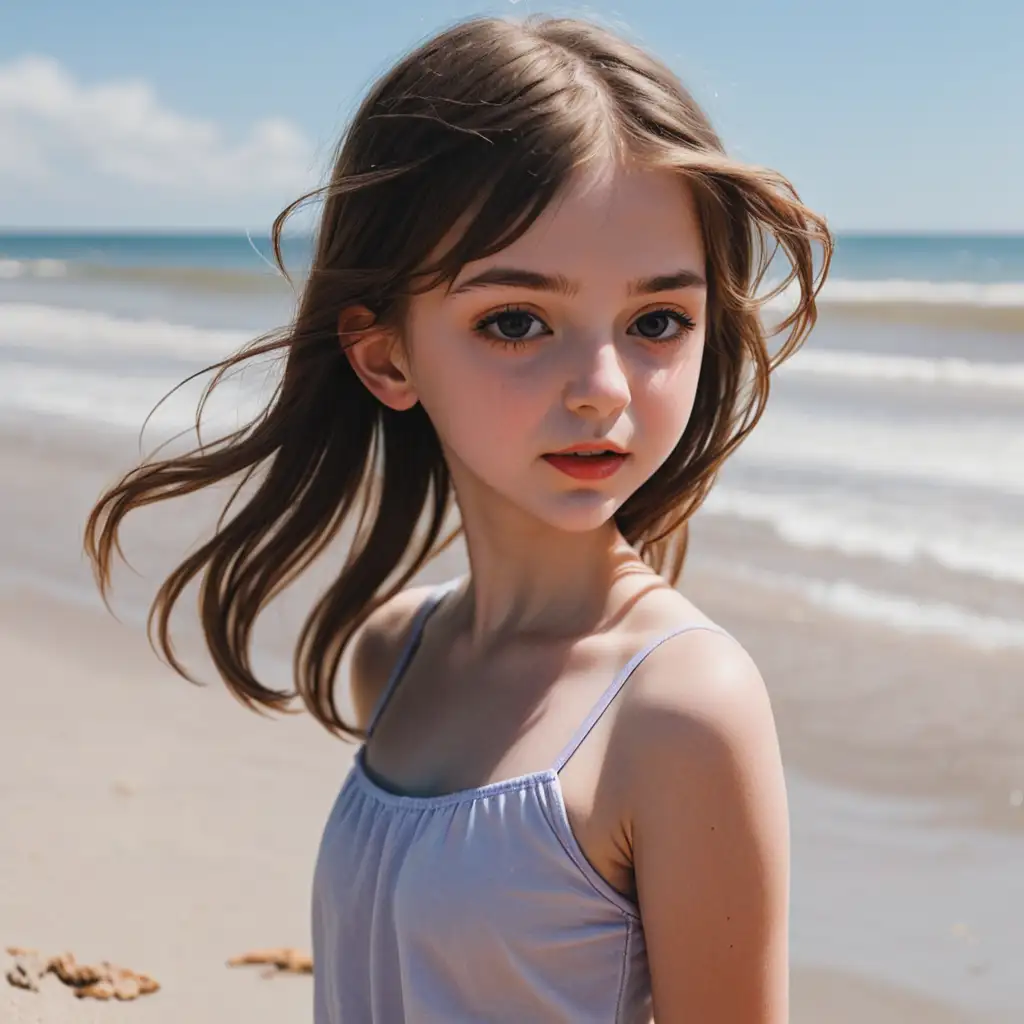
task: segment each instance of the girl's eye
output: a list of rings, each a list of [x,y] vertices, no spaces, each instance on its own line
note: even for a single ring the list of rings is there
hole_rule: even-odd
[[[489,338],[513,346],[519,346],[542,335],[551,333],[546,324],[538,317],[527,310],[510,307],[487,315],[478,321],[474,329]]]
[[[659,342],[676,341],[682,334],[693,330],[696,325],[693,319],[681,311],[670,309],[648,311],[637,318],[627,332],[638,334],[647,340]]]

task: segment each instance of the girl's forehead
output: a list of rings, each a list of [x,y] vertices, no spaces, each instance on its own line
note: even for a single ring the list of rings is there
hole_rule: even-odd
[[[463,266],[449,290],[457,293],[464,282],[493,267],[529,270],[570,281],[591,282],[603,286],[687,271],[698,278],[705,274],[705,256],[700,219],[692,191],[683,176],[665,169],[623,168],[609,174],[570,181],[526,231],[502,251]]]

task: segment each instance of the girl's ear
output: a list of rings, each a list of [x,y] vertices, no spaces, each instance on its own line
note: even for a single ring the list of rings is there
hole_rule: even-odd
[[[408,372],[408,364],[398,336],[394,330],[377,324],[375,315],[364,306],[352,306],[340,311],[338,322],[338,335],[341,346],[353,369],[366,388],[383,404],[397,411],[404,411],[416,405],[418,397]]]

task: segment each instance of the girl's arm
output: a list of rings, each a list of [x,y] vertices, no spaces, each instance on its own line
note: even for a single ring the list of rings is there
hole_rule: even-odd
[[[698,632],[677,637],[656,650],[639,669],[619,719],[615,746],[625,743],[632,752],[629,789],[633,861],[652,977],[655,1020],[660,1024],[784,1024],[788,1019],[788,927],[789,844],[787,803],[776,730],[766,690],[755,666],[735,641],[716,633]]]

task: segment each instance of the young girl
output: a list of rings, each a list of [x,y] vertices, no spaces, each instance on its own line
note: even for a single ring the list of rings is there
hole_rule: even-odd
[[[295,696],[331,731],[364,740],[326,826],[314,880],[315,1019],[320,1024],[477,1021],[780,1024],[787,1019],[788,816],[776,734],[763,682],[743,649],[674,588],[685,552],[687,522],[707,494],[721,464],[753,427],[767,398],[769,373],[808,333],[831,244],[827,228],[778,174],[730,160],[703,114],[666,66],[605,30],[577,20],[479,20],[458,24],[409,55],[372,88],[343,140],[326,196],[313,263],[292,326],[219,366],[220,374],[277,347],[287,355],[282,381],[268,409],[244,430],[185,456],[144,463],[104,495],[89,519],[86,544],[106,588],[122,519],[134,509],[238,477],[259,487],[161,587],[152,618],[163,652],[184,675],[169,646],[168,616],[187,584],[198,577],[204,633],[223,680],[245,702],[283,710]],[[250,670],[250,630],[264,605],[312,562],[345,523],[353,525],[347,560],[308,618],[295,651],[295,694],[266,688]],[[770,356],[755,291],[780,250],[796,300],[779,350]],[[413,576],[440,548],[453,497],[468,551],[469,574],[440,587],[405,589]],[[335,705],[335,679],[343,652],[351,651],[351,721]]]

